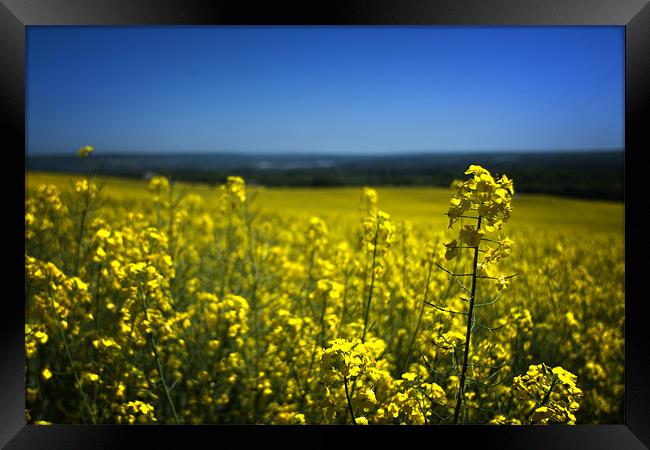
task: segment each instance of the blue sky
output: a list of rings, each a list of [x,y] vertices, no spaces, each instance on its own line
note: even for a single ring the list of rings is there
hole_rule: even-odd
[[[94,145],[97,152],[300,152],[377,154],[407,152],[481,150],[557,150],[624,149],[624,27],[81,27],[27,27],[27,154],[72,153],[84,145]]]

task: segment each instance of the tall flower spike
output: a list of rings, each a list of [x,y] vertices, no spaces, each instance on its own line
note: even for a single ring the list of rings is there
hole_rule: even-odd
[[[455,180],[450,187],[454,190],[447,215],[449,219],[449,228],[462,217],[476,220],[476,225],[465,225],[460,231],[458,240],[463,245],[459,246],[457,239],[445,244],[445,259],[450,260],[458,257],[460,248],[472,249],[473,253],[472,271],[468,274],[456,274],[439,265],[438,266],[453,277],[471,276],[471,289],[464,288],[470,295],[468,308],[466,313],[467,317],[462,367],[459,378],[459,384],[454,412],[453,423],[458,423],[462,406],[465,402],[465,383],[467,379],[468,361],[472,334],[473,316],[476,297],[477,279],[484,278],[496,280],[496,287],[500,291],[508,287],[513,276],[493,276],[489,264],[509,255],[512,241],[506,238],[497,241],[497,248],[480,249],[480,244],[486,234],[501,229],[504,223],[509,219],[511,210],[511,198],[514,193],[513,182],[504,175],[497,182],[489,171],[478,165],[470,165],[465,174],[470,176],[466,181]],[[479,251],[484,253],[483,261],[479,262]],[[446,309],[431,305],[444,311]]]

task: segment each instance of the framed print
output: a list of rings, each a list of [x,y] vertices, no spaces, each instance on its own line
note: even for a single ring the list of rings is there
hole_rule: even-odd
[[[642,448],[650,444],[647,378],[650,360],[643,318],[642,151],[647,123],[649,10],[646,2],[481,2],[331,3],[309,7],[249,6],[227,2],[139,2],[128,9],[115,2],[6,1],[1,4],[3,76],[9,174],[26,174],[22,181],[8,177],[10,216],[21,236],[12,255],[24,258],[25,309],[7,295],[1,393],[4,417],[0,440],[8,448],[126,446],[136,436],[173,446],[185,443],[187,433],[214,440],[338,443],[351,437],[361,443],[428,439],[437,432],[464,445],[473,440],[500,448]],[[17,264],[9,263],[9,282],[19,278]]]

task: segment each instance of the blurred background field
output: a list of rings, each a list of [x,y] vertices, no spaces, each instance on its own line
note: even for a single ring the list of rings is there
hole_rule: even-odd
[[[513,228],[525,227],[542,231],[553,227],[557,230],[578,229],[585,233],[594,232],[624,234],[624,205],[620,201],[586,200],[534,194],[517,194],[513,202],[515,210],[512,219]],[[256,195],[258,206],[267,212],[289,212],[322,215],[337,218],[358,212],[359,187],[302,188],[258,187],[252,186],[248,190]],[[381,201],[381,207],[397,220],[423,221],[435,228],[445,227],[448,221],[445,215],[448,207],[449,189],[441,187],[400,187],[382,186],[377,188]],[[146,180],[100,176],[96,179],[100,185],[105,183],[105,193],[108,197],[119,198],[146,199],[149,195]],[[75,180],[83,179],[83,175],[37,172],[27,172],[25,186],[33,188],[39,184],[50,183],[62,188],[71,187]],[[178,191],[186,190],[215,202],[219,194],[214,184],[179,182]]]
[[[298,153],[291,154],[273,153],[258,154],[252,153],[193,153],[188,151],[182,154],[128,153],[114,154],[104,151],[93,156],[92,160],[81,160],[73,154],[41,155],[27,155],[26,170],[65,173],[85,173],[89,168],[98,174],[143,179],[157,173],[176,180],[194,182],[221,183],[233,172],[245,178],[248,184],[274,187],[408,186],[446,187],[472,163],[504,173],[517,180],[518,193],[550,194],[577,198],[604,199],[622,201],[624,192],[624,152],[620,150],[598,151],[594,149],[589,151],[463,152],[398,153],[385,155]]]

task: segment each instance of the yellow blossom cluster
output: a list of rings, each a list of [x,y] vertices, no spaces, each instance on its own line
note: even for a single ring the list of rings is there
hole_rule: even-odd
[[[259,207],[255,202],[257,189],[232,175],[216,188],[188,187],[156,175],[136,193],[130,185],[102,189],[101,179],[75,177],[74,182],[28,186],[25,202],[25,292],[26,418],[30,423],[163,424],[451,424],[458,409],[458,423],[508,424],[549,423],[611,423],[621,420],[623,385],[623,243],[607,234],[580,237],[565,232],[513,227],[508,238],[498,232],[512,210],[513,182],[504,176],[494,180],[487,170],[471,165],[467,182],[454,184],[450,221],[462,223],[455,231],[430,226],[429,215],[443,215],[445,207],[426,212],[426,218],[408,220],[398,213],[383,211],[377,189],[360,189],[360,210],[349,212],[290,212]],[[465,384],[459,409],[456,404],[467,332],[468,277],[453,277],[436,266],[462,276],[473,263],[473,246],[478,247],[477,276],[482,278],[475,300]],[[551,370],[539,360],[561,366]],[[472,227],[470,216],[483,218]],[[508,273],[520,273],[513,283]]]
[[[525,375],[516,376],[513,381],[513,387],[532,407],[527,417],[530,422],[540,424],[557,423],[576,424],[576,414],[580,406],[578,401],[582,395],[582,391],[577,385],[577,377],[560,366],[552,368],[543,363],[536,365],[530,365]]]

